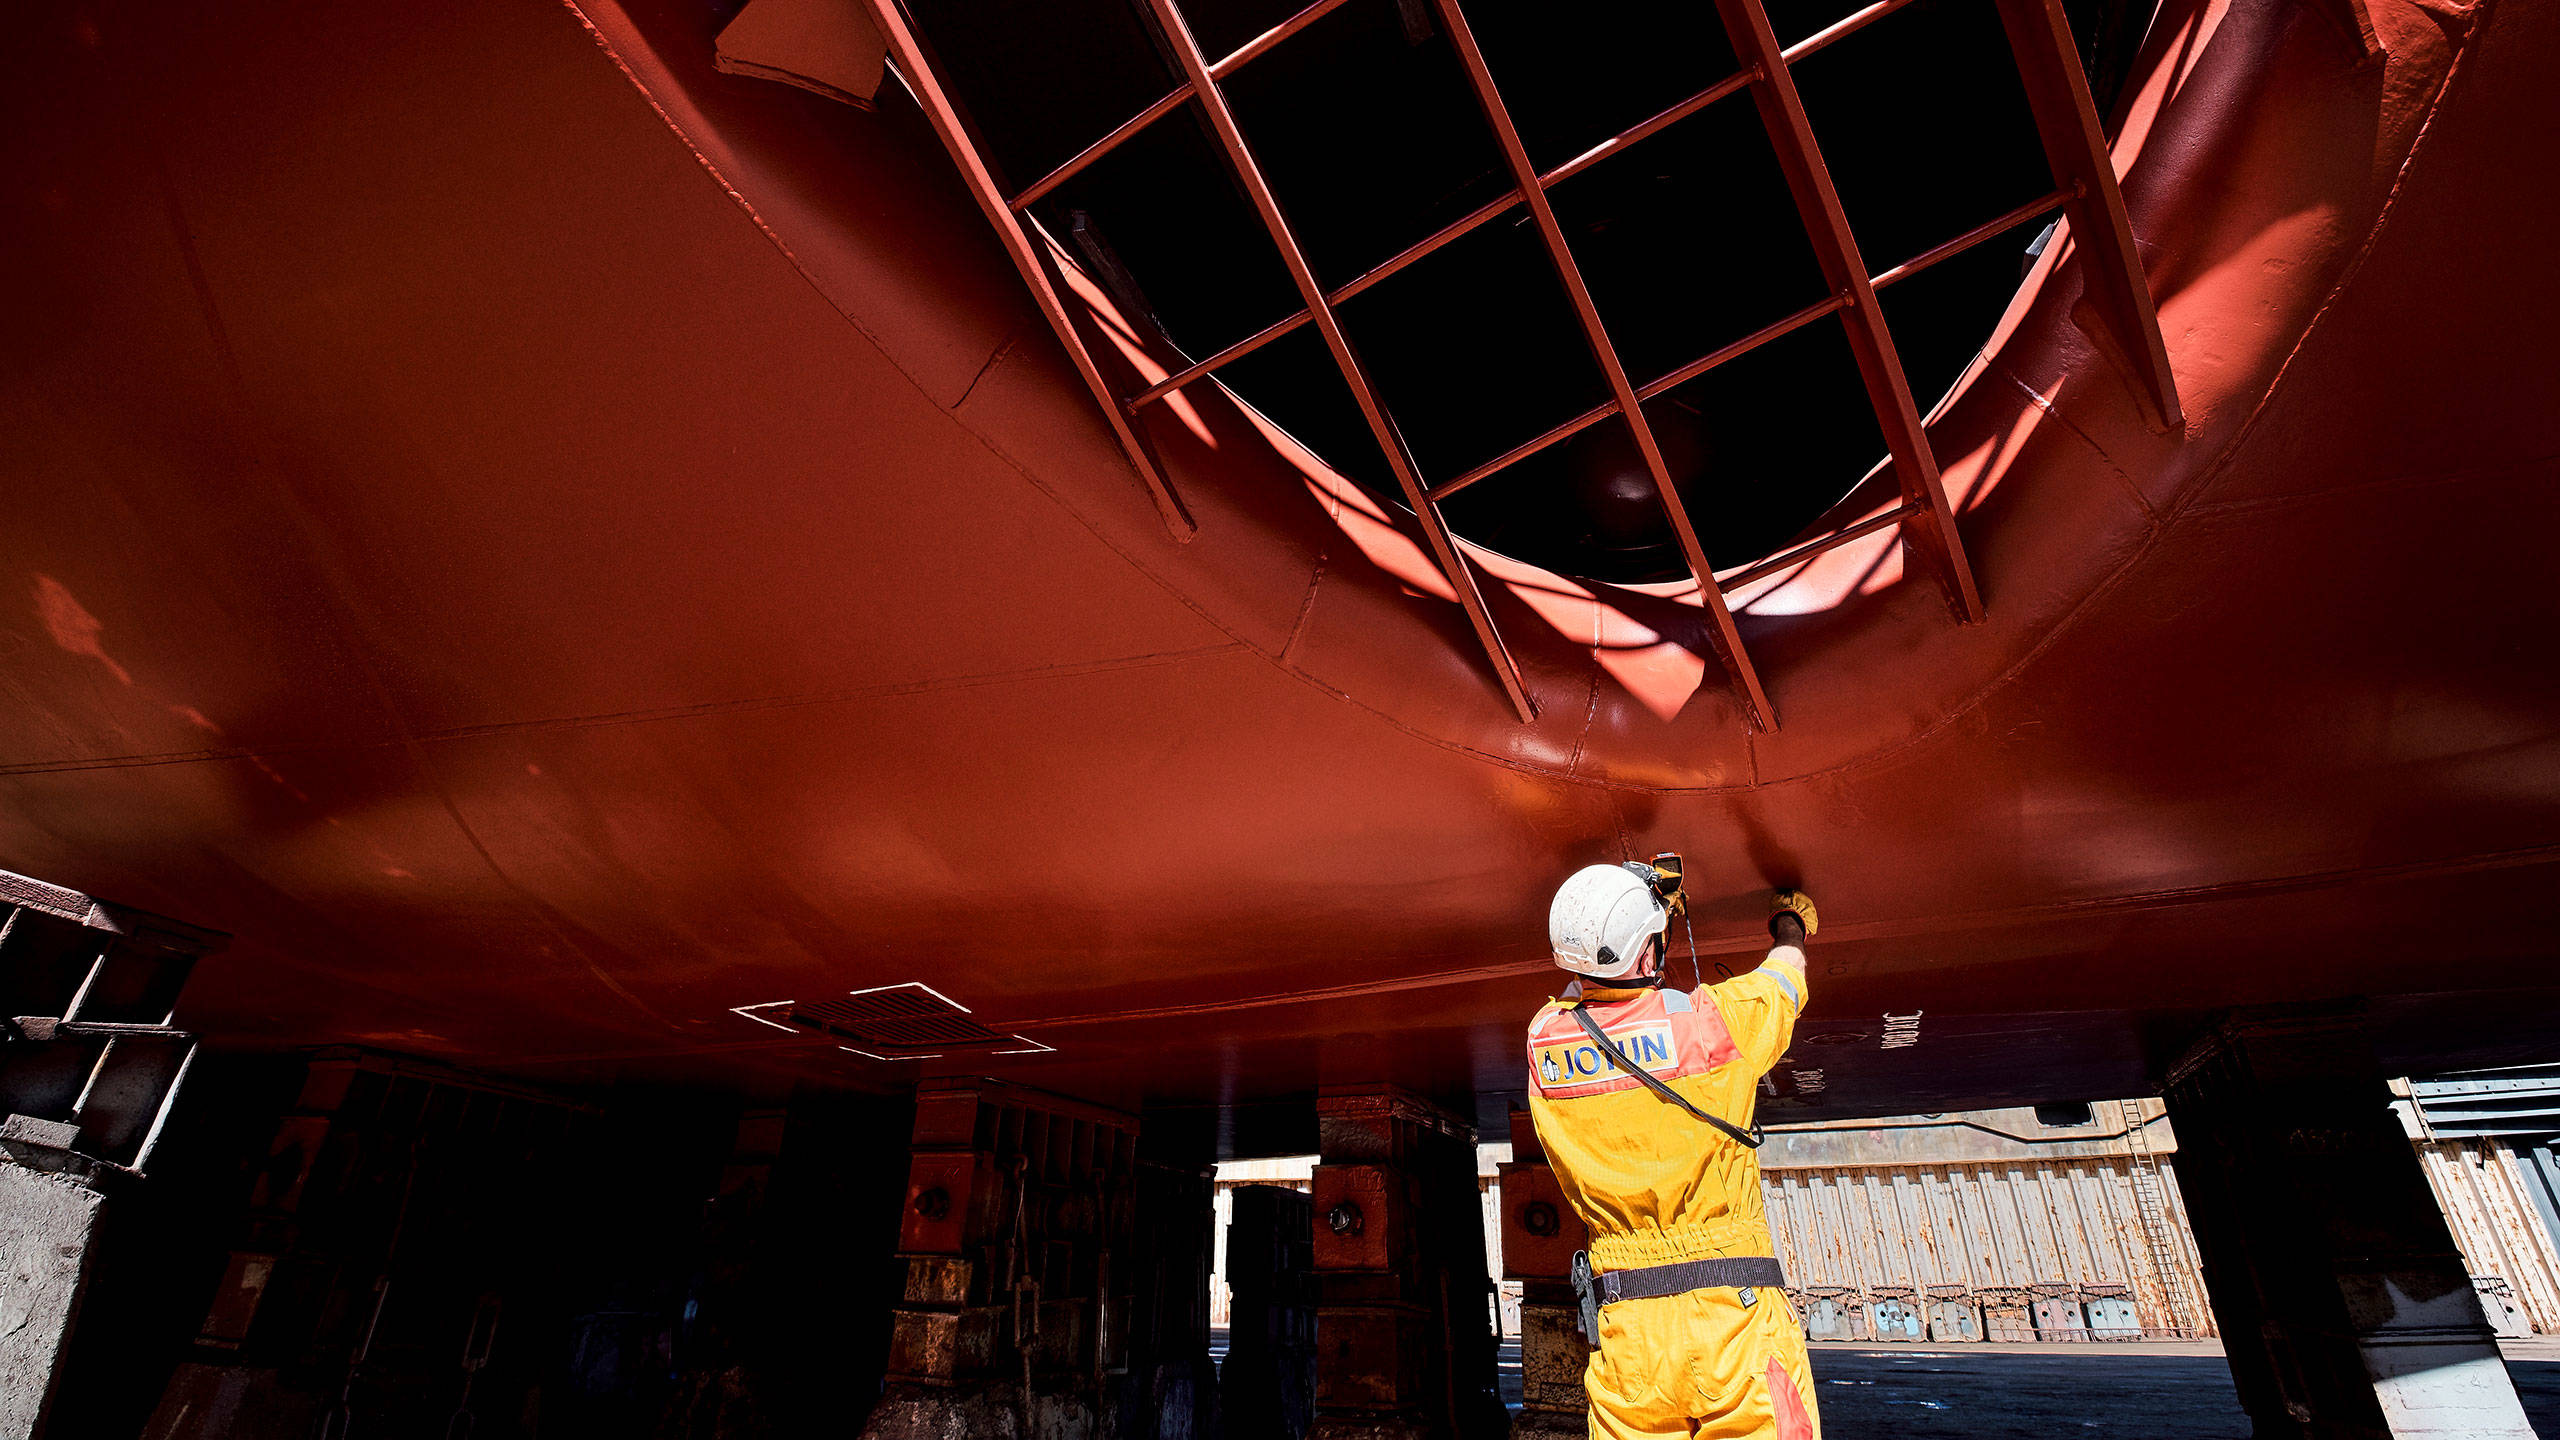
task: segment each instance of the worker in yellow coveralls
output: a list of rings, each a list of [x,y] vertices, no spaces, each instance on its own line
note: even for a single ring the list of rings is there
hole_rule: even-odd
[[[1667,918],[1683,904],[1676,854],[1652,862],[1588,867],[1567,880],[1551,907],[1550,937],[1557,965],[1579,977],[1535,1016],[1528,1038],[1529,1102],[1537,1133],[1563,1192],[1592,1233],[1589,1251],[1575,1261],[1586,1334],[1597,1346],[1585,1374],[1594,1440],[1682,1437],[1818,1440],[1820,1429],[1801,1324],[1786,1296],[1764,1214],[1753,1111],[1758,1081],[1786,1052],[1807,992],[1803,942],[1819,925],[1814,905],[1799,892],[1778,892],[1770,925],[1776,945],[1755,971],[1689,992],[1662,989]]]

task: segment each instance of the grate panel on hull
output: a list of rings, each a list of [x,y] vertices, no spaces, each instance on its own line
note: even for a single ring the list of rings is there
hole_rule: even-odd
[[[976,1020],[967,1009],[920,982],[908,982],[813,1001],[782,1001],[736,1007],[734,1013],[766,1025],[809,1032],[849,1043],[840,1047],[868,1058],[902,1060],[925,1059],[960,1053],[1032,1053],[1053,1049],[1015,1033],[997,1031]]]
[[[889,42],[892,57],[1065,345],[1178,536],[1188,538],[1191,523],[1137,428],[1149,407],[1247,357],[1303,326],[1316,331],[1360,422],[1316,448],[1358,471],[1375,490],[1379,473],[1393,477],[1385,492],[1401,497],[1435,566],[1441,570],[1504,690],[1524,722],[1535,718],[1535,707],[1443,505],[1495,474],[1521,465],[1554,446],[1571,445],[1575,454],[1612,443],[1623,429],[1626,451],[1642,463],[1609,493],[1624,491],[1629,504],[1658,506],[1660,527],[1675,540],[1679,566],[1697,586],[1708,638],[1751,724],[1773,730],[1779,719],[1723,597],[1730,591],[1887,526],[1896,528],[1924,572],[1941,585],[1954,618],[1967,623],[1983,617],[1981,596],[1939,472],[1939,465],[1878,292],[2036,217],[2058,210],[2071,235],[2071,252],[2088,277],[2087,299],[2129,378],[2165,426],[2178,423],[2178,405],[2146,279],[2142,272],[2096,109],[2062,0],[1958,0],[1985,13],[1968,17],[1986,35],[1995,28],[2007,41],[2006,73],[2021,95],[2033,137],[2010,137],[2041,152],[2049,176],[2034,186],[2045,193],[1985,222],[1971,209],[1944,227],[1973,226],[1902,261],[1877,268],[1867,259],[1795,81],[1792,67],[1913,4],[1913,0],[1876,0],[1791,45],[1781,46],[1771,23],[1771,7],[1792,10],[1783,0],[1718,0],[1710,26],[1725,43],[1681,47],[1706,67],[1709,83],[1693,94],[1560,161],[1523,134],[1516,115],[1531,114],[1542,99],[1535,85],[1504,86],[1473,32],[1470,10],[1458,0],[1427,0],[1400,8],[1407,45],[1448,45],[1464,81],[1425,106],[1433,112],[1399,128],[1351,118],[1347,101],[1294,93],[1315,86],[1344,90],[1343,77],[1293,63],[1313,53],[1319,65],[1333,63],[1347,26],[1379,26],[1378,17],[1337,0],[1321,0],[1215,59],[1202,46],[1204,38],[1225,49],[1239,20],[1203,3],[1199,21],[1175,0],[1148,0],[1114,16],[1139,19],[1149,43],[1117,57],[1125,69],[1140,51],[1152,50],[1166,61],[1173,88],[1068,154],[1079,137],[1054,135],[1053,116],[1040,116],[1046,149],[1028,168],[1041,171],[1030,184],[1000,179],[1006,148],[1022,149],[1019,134],[982,135],[965,113],[967,78],[983,57],[956,55],[964,83],[955,85],[919,29],[915,0],[865,0]],[[1783,174],[1785,201],[1777,206],[1736,193],[1717,198],[1778,215],[1794,244],[1811,250],[1826,295],[1742,338],[1707,347],[1698,336],[1675,337],[1684,351],[1703,355],[1655,375],[1659,358],[1642,352],[1633,370],[1620,352],[1625,341],[1601,312],[1608,307],[1583,274],[1601,245],[1591,227],[1561,224],[1548,191],[1670,130],[1696,137],[1704,125],[1737,123],[1730,108],[1698,121],[1726,97],[1746,94],[1759,133]],[[1058,204],[1112,155],[1139,156],[1127,143],[1179,112],[1212,144],[1213,166],[1250,206],[1236,217],[1246,232],[1258,227],[1298,295],[1299,308],[1198,361],[1189,360],[1153,309],[1137,298],[1136,277],[1104,262],[1100,277],[1143,325],[1155,325],[1162,349],[1174,357],[1169,377],[1133,394],[1121,395],[1107,379],[1058,299],[1062,252],[1033,207]],[[1374,358],[1385,346],[1365,354],[1335,310],[1366,288],[1435,254],[1447,256],[1460,236],[1494,223],[1534,225],[1553,287],[1568,301],[1580,332],[1574,364],[1594,370],[1605,381],[1606,399],[1486,461],[1453,473],[1432,473],[1449,462],[1436,450],[1424,464],[1411,437],[1423,412],[1411,404],[1399,415],[1375,375]],[[1834,385],[1845,403],[1870,413],[1889,451],[1888,470],[1900,491],[1900,502],[1880,514],[1796,542],[1780,556],[1717,573],[1715,526],[1723,517],[1695,508],[1682,497],[1676,444],[1657,436],[1657,427],[1688,425],[1673,414],[1678,396],[1659,412],[1645,404],[1799,327],[1834,320],[1854,362],[1854,382]],[[1477,203],[1471,186],[1451,189],[1442,197],[1450,206],[1474,206],[1383,260],[1328,258],[1337,247],[1324,215],[1293,217],[1274,193],[1273,177],[1289,180],[1308,158],[1268,143],[1269,127],[1239,121],[1240,104],[1254,121],[1279,99],[1303,99],[1297,110],[1330,118],[1331,177],[1348,190],[1369,194],[1378,154],[1410,141],[1414,133],[1480,131],[1499,160],[1508,192]],[[1522,335],[1537,330],[1522,298],[1532,287],[1512,286],[1483,294],[1481,305],[1511,321]],[[1871,217],[1870,229],[1901,245],[1913,216],[1887,213]],[[1543,416],[1587,403],[1559,397],[1555,405],[1478,407]],[[1285,46],[1294,60],[1254,70],[1251,84],[1237,83],[1238,72]],[[1226,263],[1268,265],[1269,254],[1247,255],[1230,240],[1217,248]],[[1471,147],[1452,140],[1414,161],[1437,163]],[[1520,485],[1479,491],[1465,508],[1473,512]],[[1328,285],[1325,272],[1368,264],[1360,274]],[[1571,20],[1559,46],[1600,22]],[[1604,426],[1601,436],[1574,439],[1592,426]],[[1321,188],[1298,176],[1298,193]],[[1364,439],[1374,445],[1375,455],[1359,455]],[[1657,160],[1674,141],[1651,147]],[[1745,553],[1764,553],[1765,537]],[[1520,110],[1513,88],[1532,109]]]

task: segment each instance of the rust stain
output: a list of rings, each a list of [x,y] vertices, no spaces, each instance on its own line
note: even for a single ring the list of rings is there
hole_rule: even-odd
[[[61,582],[48,575],[36,575],[35,604],[38,615],[55,644],[68,653],[99,661],[123,685],[130,686],[136,682],[129,671],[105,652],[98,638],[105,628],[103,622],[86,609]]]

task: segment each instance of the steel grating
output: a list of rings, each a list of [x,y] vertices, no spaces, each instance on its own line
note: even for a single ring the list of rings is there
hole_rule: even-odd
[[[2108,357],[2128,375],[2158,425],[2181,423],[2173,376],[2099,119],[2059,0],[1985,0],[1997,9],[2056,188],[1883,271],[1869,270],[1796,90],[1790,67],[1913,2],[1877,0],[1792,46],[1779,46],[1763,0],[1717,0],[1718,15],[1742,68],[1552,169],[1535,170],[1458,0],[1432,0],[1509,169],[1513,188],[1339,286],[1325,288],[1260,169],[1222,90],[1222,82],[1346,2],[1319,0],[1217,61],[1202,54],[1177,0],[1146,0],[1143,9],[1183,77],[1170,91],[1032,183],[1007,195],[899,0],[867,0],[894,60],[1178,540],[1197,529],[1146,442],[1138,421],[1145,408],[1304,326],[1315,325],[1520,720],[1535,719],[1534,701],[1439,506],[1505,468],[1615,416],[1627,423],[1698,590],[1709,638],[1753,726],[1773,730],[1780,720],[1733,620],[1725,594],[1891,525],[1941,587],[1957,620],[1979,621],[1984,606],[1919,412],[1877,293],[2033,217],[2059,211],[2072,236]],[[1748,89],[1831,294],[1779,320],[1641,384],[1628,375],[1546,197],[1554,186]],[[1029,207],[1166,116],[1197,105],[1233,178],[1249,199],[1301,298],[1300,310],[1130,396],[1114,391],[1064,307]],[[1343,303],[1516,208],[1526,208],[1611,393],[1605,401],[1482,464],[1433,485],[1423,474],[1335,313]],[[1644,414],[1643,403],[1805,326],[1838,316],[1904,499],[1898,506],[1718,578]]]
[[[872,1060],[922,1060],[957,1053],[1017,1054],[1043,1052],[1053,1048],[1019,1034],[994,1030],[974,1018],[970,1010],[920,982],[905,982],[812,1001],[778,1001],[733,1008],[733,1014],[779,1029],[804,1031],[832,1039],[858,1043],[839,1047]]]
[[[799,1003],[788,1015],[793,1023],[826,1030],[886,1050],[910,1050],[993,1047],[1008,1043],[1011,1038],[979,1023],[965,1012],[920,988],[868,992],[833,1000]]]

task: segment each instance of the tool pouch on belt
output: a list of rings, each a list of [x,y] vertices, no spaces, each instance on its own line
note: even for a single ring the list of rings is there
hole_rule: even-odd
[[[1572,1258],[1571,1282],[1579,1307],[1579,1326],[1588,1345],[1594,1349],[1599,1348],[1598,1322],[1600,1305],[1593,1271],[1586,1251],[1576,1251]]]

